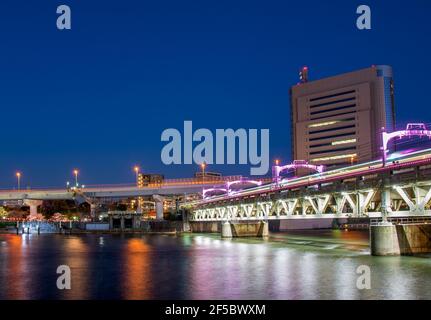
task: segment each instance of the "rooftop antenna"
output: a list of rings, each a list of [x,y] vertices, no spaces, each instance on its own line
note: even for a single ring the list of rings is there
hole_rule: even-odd
[[[299,73],[300,82],[303,83],[309,82],[308,81],[308,67],[306,66],[304,66]]]

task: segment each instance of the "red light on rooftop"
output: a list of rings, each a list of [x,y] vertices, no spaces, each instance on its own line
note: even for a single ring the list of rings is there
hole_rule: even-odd
[[[308,82],[308,68],[307,66],[303,66],[299,74],[300,82],[303,83]]]

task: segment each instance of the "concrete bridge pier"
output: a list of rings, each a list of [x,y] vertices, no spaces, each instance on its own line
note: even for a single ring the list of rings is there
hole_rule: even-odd
[[[377,256],[411,255],[421,253],[427,253],[431,252],[431,224],[422,223],[410,224],[399,224],[395,225],[389,222],[382,222],[381,224],[370,226],[370,242],[371,254]]]
[[[159,195],[153,195],[153,198],[155,202],[156,215],[156,219],[159,220],[163,220],[164,206],[164,197],[163,197]]]
[[[93,221],[94,220],[96,219],[96,214],[97,210],[96,212],[98,205],[95,203],[90,203],[90,215]]]
[[[230,222],[226,221],[224,222],[222,222],[222,226],[221,235],[222,238],[231,238],[233,237],[232,230],[232,226]]]
[[[191,230],[191,228],[189,220],[189,216],[188,212],[184,209],[180,210],[182,211],[183,231],[186,232],[190,232]]]
[[[245,237],[260,237],[265,238],[269,236],[269,226],[267,221],[251,222],[232,223],[228,221],[222,222],[221,235],[222,238]]]
[[[36,217],[38,212],[37,211],[38,206],[42,205],[43,203],[43,201],[41,200],[26,200],[28,199],[24,200],[25,205],[29,206],[30,208],[30,217],[34,218],[35,217]]]

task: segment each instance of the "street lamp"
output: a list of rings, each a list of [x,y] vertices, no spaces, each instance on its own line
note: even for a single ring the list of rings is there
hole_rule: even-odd
[[[139,186],[139,171],[140,169],[137,165],[136,167],[135,165],[134,170],[136,177],[136,185]]]
[[[279,159],[276,159],[275,161],[275,165],[278,166],[280,162]]]
[[[73,173],[75,177],[75,186],[78,187],[78,175],[79,171],[76,169],[74,169]]]
[[[17,186],[19,191],[20,189],[20,184],[21,174],[20,172],[16,172],[17,182]]]
[[[204,183],[205,177],[205,173],[206,163],[204,162],[202,164],[201,162],[202,175],[202,179]]]

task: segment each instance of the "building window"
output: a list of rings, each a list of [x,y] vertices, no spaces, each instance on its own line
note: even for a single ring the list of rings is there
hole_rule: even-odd
[[[329,95],[318,97],[310,99],[311,102],[325,99],[330,98],[331,98],[343,95],[355,93],[355,90],[351,90],[349,91],[343,92]]]
[[[355,127],[354,123],[353,125],[344,126],[333,128],[318,130],[313,131],[309,131],[309,134],[315,134],[320,133],[333,131],[340,130],[344,129],[355,128]]]
[[[352,150],[356,150],[356,148],[354,145],[353,147],[349,147],[343,148],[334,149],[318,151],[310,152],[309,154],[311,155],[322,154],[336,152]]]
[[[318,144],[310,145],[310,148],[315,148],[327,146],[331,146],[333,144],[330,142],[328,143]]]
[[[326,126],[342,122],[351,121],[355,120],[355,118],[353,117],[351,118],[347,118],[330,121],[317,123],[309,124],[308,127],[311,128]]]
[[[342,159],[349,158],[353,158],[357,157],[357,154],[355,152],[354,154],[350,154],[340,155],[325,157],[312,159],[309,161],[315,162],[326,161]]]
[[[311,112],[310,115],[319,114],[334,111],[341,110],[349,108],[354,107],[357,105],[355,104],[349,104],[351,105],[342,106],[328,109],[317,111]]]
[[[356,99],[356,97],[350,97],[352,98],[348,98],[337,100],[330,102],[323,103],[312,105],[310,105],[310,109],[319,107],[326,106],[342,102],[352,101]]]
[[[346,139],[348,140],[333,141],[332,144],[333,145],[347,144],[352,143],[354,143],[358,140],[356,139]]]
[[[355,131],[351,132],[340,134],[328,136],[318,137],[314,138],[310,138],[309,141],[314,141],[326,139],[335,138],[339,137],[355,135]]]
[[[342,140],[329,142],[325,143],[317,144],[310,145],[310,148],[315,148],[329,146],[339,145],[344,144],[354,143],[358,140],[356,139],[349,139],[345,140]]]
[[[340,113],[328,115],[323,116],[319,117],[313,117],[309,120],[317,120],[321,119],[332,118],[336,116],[351,114],[355,114],[356,112],[356,110],[352,111]]]

